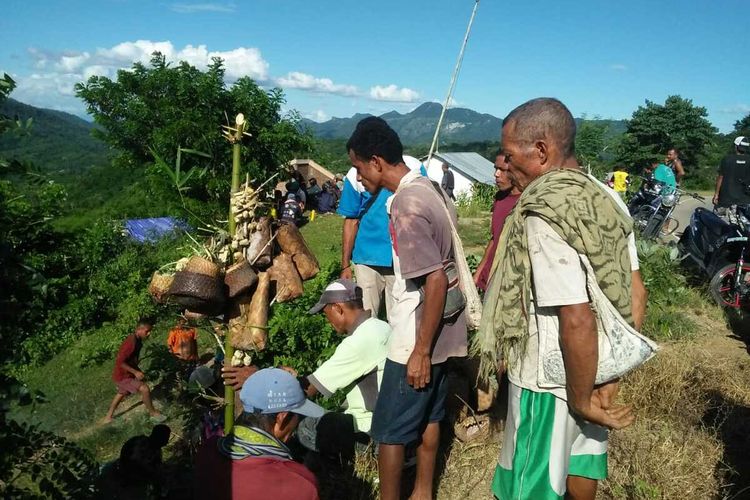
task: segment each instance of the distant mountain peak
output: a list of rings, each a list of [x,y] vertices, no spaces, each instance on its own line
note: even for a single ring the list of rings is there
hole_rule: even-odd
[[[441,135],[441,142],[463,143],[487,141],[498,141],[502,126],[502,120],[490,114],[477,112],[468,108],[458,107],[447,109]],[[380,115],[399,135],[403,143],[408,145],[427,144],[431,140],[443,106],[436,102],[425,102],[410,112],[402,114],[394,110]],[[347,139],[361,119],[372,115],[359,113],[349,118],[334,118],[326,122],[319,123],[304,119],[302,124],[316,136],[323,139]],[[622,122],[605,120],[612,123],[617,124]],[[620,131],[623,126],[617,126],[615,130]]]

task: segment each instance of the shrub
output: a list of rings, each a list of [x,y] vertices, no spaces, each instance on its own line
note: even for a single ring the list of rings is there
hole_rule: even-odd
[[[480,183],[475,183],[472,185],[471,196],[465,194],[459,195],[456,201],[456,208],[460,217],[474,217],[490,210],[492,206],[497,189],[493,186]]]
[[[643,330],[646,335],[658,340],[672,340],[691,335],[696,329],[695,323],[685,315],[685,306],[694,305],[698,299],[697,295],[688,287],[685,276],[680,272],[676,248],[665,247],[656,243],[644,241],[637,241],[641,273],[645,284],[649,292],[647,313],[644,323]]]

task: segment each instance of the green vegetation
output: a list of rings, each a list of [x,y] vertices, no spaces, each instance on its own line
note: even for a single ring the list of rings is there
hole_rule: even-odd
[[[113,80],[96,76],[76,88],[96,120],[96,125],[10,101],[0,104],[0,152],[0,350],[0,450],[0,496],[40,495],[86,498],[98,462],[113,459],[126,438],[150,430],[149,422],[137,404],[109,427],[98,425],[113,392],[110,376],[113,353],[141,315],[155,315],[155,331],[144,349],[143,366],[178,438],[165,452],[188,466],[191,458],[188,439],[203,403],[177,381],[178,368],[164,345],[177,311],[153,303],[146,290],[152,271],[192,252],[191,246],[225,217],[229,186],[229,155],[220,133],[227,115],[244,112],[253,138],[241,147],[245,174],[261,182],[279,171],[279,167],[295,156],[310,156],[336,173],[349,170],[344,139],[316,140],[299,130],[299,116],[280,113],[285,96],[277,89],[266,91],[247,78],[226,87],[220,60],[203,72],[184,63],[172,67],[156,54],[149,65],[136,64]],[[581,120],[576,145],[580,160],[599,176],[620,159],[633,168],[648,155],[662,154],[674,139],[693,163],[707,166],[687,172],[696,183],[712,181],[712,167],[731,145],[731,136],[722,136],[706,126],[703,111],[677,96],[660,105],[649,103],[635,112],[623,137],[620,122]],[[305,284],[305,295],[296,301],[272,306],[269,348],[256,356],[257,364],[288,365],[308,374],[330,354],[340,339],[322,317],[305,314],[325,285],[339,274],[341,219],[336,216],[320,216],[301,230],[322,265],[319,276]],[[695,342],[704,326],[722,324],[718,314],[684,278],[670,249],[641,243],[639,250],[644,278],[651,294],[644,332],[659,341]],[[493,187],[478,185],[472,198],[459,199],[460,233],[474,265],[487,244]],[[122,219],[169,215],[186,219],[194,229],[155,244],[137,244],[122,236]],[[613,496],[652,497],[671,491],[661,479],[641,470],[637,476],[612,482]],[[443,151],[475,151],[492,160],[499,145],[493,138],[469,143],[452,142],[441,147]],[[207,328],[200,329],[201,355],[213,354],[217,344]],[[6,75],[0,82],[0,101],[11,92],[14,82]],[[406,153],[419,157],[428,151],[423,141],[408,146]],[[750,114],[735,125],[736,131],[750,133]],[[616,456],[640,449],[624,440]],[[360,472],[371,481],[373,471],[371,463]],[[473,453],[470,447],[454,448],[454,453]],[[460,471],[461,454],[450,460]],[[325,404],[333,408],[340,399],[334,398]],[[646,383],[633,377],[627,384]],[[422,125],[430,109],[423,108]]]

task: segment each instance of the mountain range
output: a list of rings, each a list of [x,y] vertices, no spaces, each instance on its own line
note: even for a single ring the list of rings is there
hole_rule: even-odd
[[[24,132],[15,131],[0,135],[0,152],[5,157],[31,162],[48,172],[82,172],[92,166],[107,165],[109,161],[109,149],[105,143],[91,135],[96,125],[81,118],[65,112],[31,106],[9,98],[0,105],[0,114],[25,123],[31,118],[31,126]]]
[[[486,113],[481,113],[465,108],[449,108],[444,119],[439,141],[444,144],[489,141],[499,141],[502,125],[502,119]],[[404,144],[410,145],[430,143],[442,108],[441,104],[434,102],[425,102],[412,111],[404,114],[394,111],[381,115],[398,134]],[[320,123],[307,119],[302,120],[303,126],[312,132],[315,137],[322,139],[348,139],[358,122],[370,114],[356,114],[349,118],[336,118]],[[622,120],[591,120],[607,123],[609,135],[618,135],[626,130],[626,122]],[[575,119],[580,124],[581,118]]]

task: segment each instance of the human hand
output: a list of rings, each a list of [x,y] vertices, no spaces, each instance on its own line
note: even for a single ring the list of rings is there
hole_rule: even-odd
[[[340,276],[341,279],[349,279],[349,280],[353,279],[353,273],[352,266],[350,265],[342,269]]]
[[[619,378],[596,387],[592,393],[592,398],[598,398],[598,405],[606,411],[612,407],[617,395],[619,392]]]
[[[715,194],[712,199],[713,206],[714,205],[718,205],[718,194]]]
[[[622,429],[634,423],[635,417],[630,406],[612,406],[606,409],[602,406],[601,393],[594,391],[592,394],[590,404],[585,407],[577,408],[573,408],[573,411],[582,418],[592,423],[616,430]]]
[[[240,366],[236,367],[230,366],[223,366],[221,375],[225,385],[232,386],[236,391],[240,391],[245,381],[259,369],[255,366],[251,365],[249,366]]]
[[[145,374],[141,371],[136,371],[135,376],[136,379],[140,381],[144,379],[145,378]]]
[[[282,366],[279,368],[287,372],[296,378],[299,376],[297,370],[294,369],[294,368],[287,366]]]
[[[431,360],[429,354],[421,354],[413,351],[408,360],[406,369],[407,377],[407,383],[416,389],[422,389],[430,382],[431,372]]]

